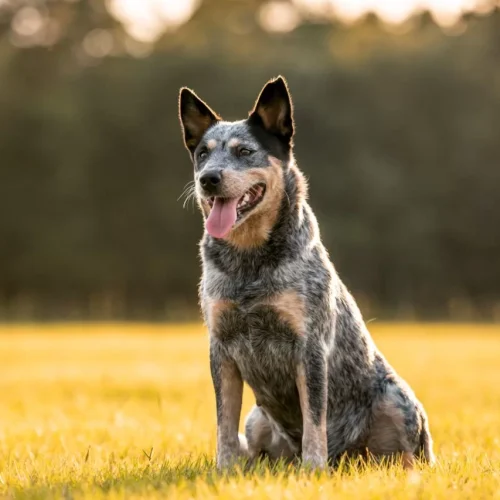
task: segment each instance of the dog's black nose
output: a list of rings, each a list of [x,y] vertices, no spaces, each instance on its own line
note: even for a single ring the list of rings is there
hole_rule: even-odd
[[[200,178],[200,183],[203,188],[208,192],[214,192],[218,187],[221,181],[222,177],[221,172],[213,170],[215,171],[210,171],[203,174]]]

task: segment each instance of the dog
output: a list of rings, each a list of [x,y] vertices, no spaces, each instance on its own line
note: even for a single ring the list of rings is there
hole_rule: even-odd
[[[210,337],[210,368],[215,392],[217,419],[217,465],[220,470],[230,467],[243,458],[250,462],[265,455],[271,460],[298,460],[316,470],[338,462],[342,456],[366,456],[401,460],[405,467],[411,468],[416,457],[432,465],[434,458],[426,413],[410,388],[396,373],[376,347],[353,298],[338,276],[321,241],[317,221],[307,201],[307,184],[293,157],[294,122],[292,101],[285,78],[277,77],[265,85],[247,119],[234,122],[224,121],[190,89],[182,87],[179,97],[179,114],[185,145],[193,162],[195,195],[205,221],[205,229],[200,248],[203,269],[199,291],[201,306]],[[244,381],[252,388],[256,402],[246,419],[244,436],[238,434]]]

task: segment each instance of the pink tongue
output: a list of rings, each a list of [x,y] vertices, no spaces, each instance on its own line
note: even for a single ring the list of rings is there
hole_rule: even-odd
[[[207,231],[212,237],[219,238],[224,238],[230,231],[237,219],[237,210],[238,198],[233,198],[223,199],[216,196],[213,206],[207,219],[205,226]]]

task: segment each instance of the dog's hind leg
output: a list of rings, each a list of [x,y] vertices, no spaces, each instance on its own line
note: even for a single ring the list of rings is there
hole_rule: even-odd
[[[407,469],[413,468],[415,455],[416,457],[422,444],[422,432],[426,431],[423,446],[427,448],[430,458],[432,455],[430,435],[427,428],[422,428],[422,417],[425,415],[419,404],[414,398],[413,394],[408,394],[404,388],[395,384],[391,384],[386,387],[386,391],[374,405],[371,426],[367,444],[368,451],[377,458],[386,457],[391,458],[401,456],[403,466]]]
[[[282,458],[286,460],[292,460],[296,455],[297,451],[288,438],[281,433],[274,422],[270,420],[263,410],[258,406],[254,406],[251,410],[246,418],[245,427],[245,434],[247,445],[248,455],[251,460],[254,460],[261,456],[266,456],[273,461]]]
[[[433,451],[433,441],[429,430],[427,418],[425,414],[421,414],[422,423],[422,427],[420,433],[420,440],[418,452],[420,458],[431,466],[435,465],[435,457]]]

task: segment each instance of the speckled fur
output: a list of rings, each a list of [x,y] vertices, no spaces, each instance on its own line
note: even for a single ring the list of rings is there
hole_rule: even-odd
[[[186,89],[181,90],[180,112],[185,141],[193,160],[197,184],[202,172],[216,168],[244,177],[249,169],[270,168],[271,161],[279,161],[282,171],[282,196],[276,197],[276,217],[269,232],[259,244],[250,248],[240,248],[228,239],[216,239],[205,233],[200,244],[203,272],[200,288],[201,306],[210,331],[210,362],[217,404],[217,463],[222,468],[232,465],[241,456],[256,457],[266,453],[271,459],[300,457],[310,466],[320,468],[336,462],[343,454],[385,456],[401,455],[405,466],[411,466],[413,455],[433,463],[432,442],[424,409],[406,383],[398,376],[375,346],[354,300],[338,276],[320,239],[317,221],[306,200],[307,189],[303,176],[294,162],[292,141],[293,129],[292,108],[286,83],[279,77],[267,84],[249,118],[239,122],[224,122],[192,92]],[[242,388],[245,381],[255,394],[256,404],[246,419],[245,439],[238,439]],[[254,150],[250,158],[238,158],[230,149],[246,145]],[[198,190],[199,203],[205,216],[207,212],[202,191]],[[197,155],[209,143],[209,156],[201,159]],[[239,224],[244,227],[255,215],[251,215]]]

